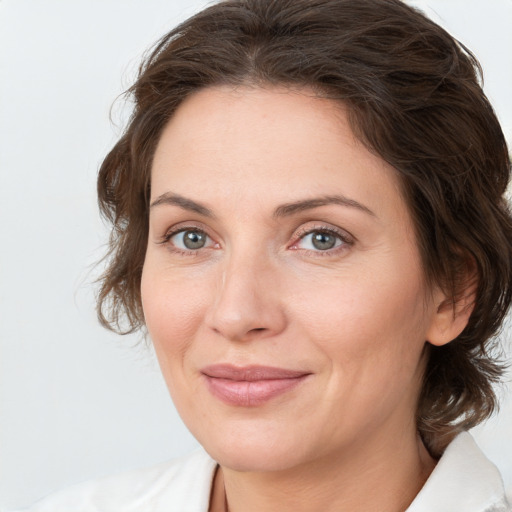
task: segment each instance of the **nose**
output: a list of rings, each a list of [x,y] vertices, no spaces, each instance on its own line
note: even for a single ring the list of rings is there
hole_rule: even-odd
[[[234,341],[246,341],[257,338],[267,338],[277,335],[285,329],[286,323],[286,317],[279,285],[279,269],[273,268],[269,261],[263,257],[257,258],[254,253],[250,256],[234,256],[222,263],[222,269],[216,282],[217,286],[214,300],[206,315],[206,324],[214,331],[225,338]]]

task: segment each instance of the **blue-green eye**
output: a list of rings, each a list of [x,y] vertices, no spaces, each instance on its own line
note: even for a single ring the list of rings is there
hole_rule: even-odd
[[[337,248],[346,242],[341,237],[341,236],[333,232],[324,230],[316,230],[308,233],[303,236],[297,246],[302,249],[318,251],[325,251]]]
[[[185,250],[198,250],[211,245],[212,241],[208,235],[202,231],[194,229],[186,229],[176,233],[169,237],[169,241],[178,249]]]

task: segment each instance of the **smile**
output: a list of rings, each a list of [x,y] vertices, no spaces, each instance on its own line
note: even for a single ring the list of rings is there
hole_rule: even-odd
[[[201,372],[205,379],[209,391],[216,397],[228,405],[243,407],[252,407],[261,405],[270,400],[293,389],[307,378],[311,374],[307,372],[262,366],[237,367],[223,364],[206,367]]]

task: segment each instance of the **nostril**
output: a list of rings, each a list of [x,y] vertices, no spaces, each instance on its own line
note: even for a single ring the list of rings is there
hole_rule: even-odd
[[[266,335],[269,331],[270,330],[265,327],[255,327],[255,328],[248,331],[247,330],[246,339],[254,339],[259,338]]]
[[[254,328],[247,331],[247,337],[249,338],[258,337],[259,335],[264,333],[268,331],[268,329],[264,327],[259,327],[261,328]]]

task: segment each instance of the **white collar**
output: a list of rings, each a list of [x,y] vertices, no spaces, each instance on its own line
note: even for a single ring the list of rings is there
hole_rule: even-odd
[[[503,483],[498,469],[486,458],[469,433],[463,432],[456,437],[449,445],[422,489],[406,512],[508,512],[512,511],[506,500]]]

